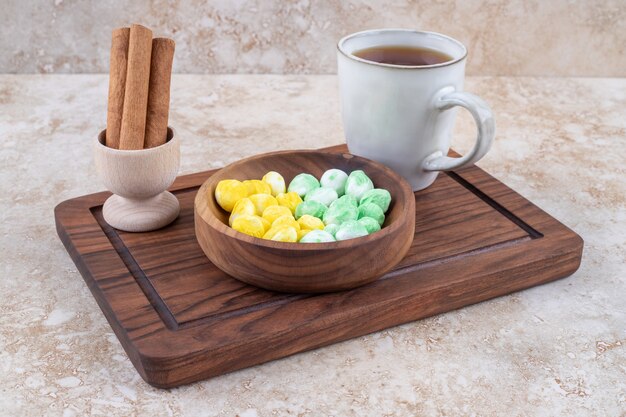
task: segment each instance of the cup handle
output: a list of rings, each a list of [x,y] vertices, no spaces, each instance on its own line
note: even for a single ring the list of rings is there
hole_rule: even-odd
[[[474,163],[482,158],[489,150],[492,144],[495,134],[495,123],[491,109],[484,100],[477,96],[470,93],[454,91],[453,87],[446,87],[438,92],[434,101],[435,108],[439,111],[444,111],[456,106],[461,106],[468,110],[473,117],[477,126],[477,136],[476,141],[472,149],[462,157],[449,157],[444,155],[442,151],[437,151],[429,155],[423,160],[422,167],[425,171],[441,171],[457,169],[470,164]]]

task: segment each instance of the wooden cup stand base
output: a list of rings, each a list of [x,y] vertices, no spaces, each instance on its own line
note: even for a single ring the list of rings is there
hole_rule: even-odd
[[[197,189],[215,170],[179,177],[170,189],[180,202],[180,216],[169,226],[152,232],[128,233],[115,230],[103,220],[102,205],[110,193],[103,192],[65,201],[55,208],[56,230],[133,364],[148,383],[157,387],[168,388],[204,379],[455,309],[568,276],[579,268],[584,243],[579,236],[521,196],[477,167],[469,167],[454,172],[442,173],[431,187],[415,193],[416,219],[415,238],[406,256],[392,271],[371,284],[347,291],[315,295],[278,293],[259,289],[231,278],[211,264],[198,245],[194,234],[193,205]],[[347,152],[344,145],[325,150],[329,152]]]

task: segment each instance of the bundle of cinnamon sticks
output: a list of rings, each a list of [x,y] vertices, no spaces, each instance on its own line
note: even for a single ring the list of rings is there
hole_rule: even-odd
[[[145,149],[161,145],[166,142],[169,110],[171,73],[175,44],[173,40],[165,38],[152,38],[152,31],[144,26],[133,24],[129,27],[115,29],[112,34],[108,106],[107,115],[106,146],[123,150],[132,150]]]

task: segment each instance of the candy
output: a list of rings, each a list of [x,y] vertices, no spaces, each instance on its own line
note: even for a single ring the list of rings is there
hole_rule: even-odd
[[[302,198],[308,193],[312,190],[321,186],[319,182],[313,175],[302,173],[295,176],[289,185],[288,190],[289,192],[294,191]]]
[[[263,237],[265,233],[265,228],[261,217],[253,215],[242,214],[236,218],[233,222],[232,227],[233,229],[245,234],[256,237]]]
[[[351,195],[358,200],[368,191],[374,188],[373,182],[371,180],[362,170],[356,170],[351,172],[346,181],[345,190],[345,194]]]
[[[358,207],[358,202],[353,196],[349,195],[343,195],[332,203],[332,205],[336,205],[345,204],[351,205],[355,207]]]
[[[323,204],[317,201],[313,200],[309,200],[302,203],[298,205],[296,209],[295,214],[296,220],[303,216],[307,214],[321,219],[325,214],[328,208]]]
[[[339,229],[341,227],[337,224],[330,224],[325,226],[324,230],[334,236]]]
[[[335,190],[339,197],[345,194],[345,185],[348,175],[343,171],[339,169],[328,169],[322,176],[320,180],[321,187],[331,188]]]
[[[285,193],[286,189],[285,181],[283,177],[278,173],[274,171],[270,171],[263,176],[262,181],[270,186],[272,195],[277,196],[278,194]]]
[[[284,215],[289,215],[287,216],[293,217],[292,212],[286,207],[278,205],[273,205],[265,208],[263,212],[262,217],[267,220],[271,224],[278,218]]]
[[[298,235],[298,243],[304,236],[312,231],[312,229],[301,229],[297,231]]]
[[[324,213],[323,220],[325,225],[334,224],[338,224],[340,225],[345,222],[351,220],[357,220],[359,211],[357,207],[352,205],[348,203],[338,204],[334,204]]]
[[[248,196],[248,189],[243,183],[237,180],[222,180],[217,185],[215,191],[215,198],[219,205],[227,212],[231,212],[236,202],[241,199]]]
[[[329,233],[323,230],[316,230],[311,231],[301,238],[299,242],[304,243],[313,243],[334,242],[335,238]]]
[[[255,206],[256,214],[261,217],[265,209],[270,206],[278,205],[277,199],[269,194],[255,194],[248,197]]]
[[[370,217],[363,217],[358,220],[359,223],[365,227],[369,235],[370,234],[376,232],[380,230],[381,230],[381,226],[379,225],[378,221]]]
[[[271,187],[266,183],[259,180],[246,180],[242,182],[246,186],[248,191],[248,195],[261,194],[271,194]]]
[[[277,194],[276,198],[280,206],[284,206],[290,209],[291,213],[295,215],[296,209],[299,204],[303,202],[300,196],[295,192],[289,192],[285,193]]]
[[[320,229],[320,230],[324,229],[324,223],[319,218],[306,214],[301,216],[297,221],[301,229],[307,229],[311,230],[316,229]]]
[[[364,193],[359,202],[361,204],[373,203],[377,205],[382,209],[383,213],[386,213],[388,209],[391,202],[391,196],[388,190],[383,189],[375,188]]]
[[[266,232],[270,229],[272,224],[268,221],[268,220],[261,217],[261,220],[263,224],[265,232]]]
[[[338,194],[334,189],[325,187],[316,188],[308,192],[305,197],[303,201],[318,201],[326,206],[328,206],[333,202],[338,199]]]
[[[241,215],[247,214],[248,215],[255,215],[256,211],[255,206],[249,198],[245,197],[236,202],[231,212],[229,219],[229,224],[231,227],[234,220]]]
[[[279,217],[275,220],[272,223],[271,227],[274,228],[287,226],[295,228],[296,230],[300,230],[300,224],[295,220],[291,214],[287,215],[284,215]]]
[[[296,175],[290,183],[286,193],[284,178],[278,172],[270,171],[265,174],[262,180],[222,180],[216,185],[215,196],[216,200],[223,209],[230,212],[229,223],[233,229],[251,236],[285,242],[302,242],[307,243],[328,242],[350,239],[374,233],[380,230],[385,220],[385,214],[391,203],[391,195],[386,189],[375,188],[370,178],[361,170],[355,170],[349,175],[339,169],[329,169],[324,173],[319,181],[310,174],[304,173]]]
[[[373,203],[366,203],[360,205],[358,209],[358,218],[360,219],[365,217],[369,217],[377,221],[381,227],[384,222],[385,216],[382,209],[377,205]]]
[[[335,236],[336,240],[346,240],[368,235],[368,232],[366,228],[356,220],[351,220],[341,224],[341,225]]]
[[[263,235],[263,238],[275,241],[286,242],[297,242],[298,238],[298,234],[297,230],[293,227],[289,226],[280,226],[278,227],[272,227],[268,232]]]

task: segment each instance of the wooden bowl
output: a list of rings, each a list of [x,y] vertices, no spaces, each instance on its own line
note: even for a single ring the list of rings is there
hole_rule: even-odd
[[[236,279],[266,289],[286,292],[313,293],[336,291],[350,289],[373,281],[388,271],[402,259],[412,243],[415,225],[415,203],[413,191],[405,180],[386,166],[370,160],[349,154],[329,153],[314,151],[284,151],[255,156],[234,163],[213,174],[200,188],[195,199],[195,233],[199,244],[209,259],[219,268]],[[376,188],[385,188],[390,192],[392,199],[382,230],[367,236],[343,241],[327,243],[299,243],[277,242],[253,237],[236,231],[228,226],[229,214],[218,205],[214,197],[214,193],[217,183],[224,179],[259,179],[270,170],[283,174],[287,185],[296,174],[307,172],[319,179],[325,170],[338,167],[348,173],[361,168],[372,180]]]

